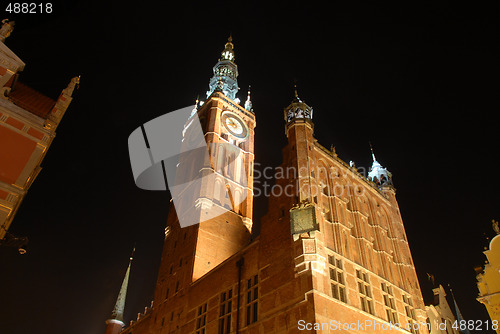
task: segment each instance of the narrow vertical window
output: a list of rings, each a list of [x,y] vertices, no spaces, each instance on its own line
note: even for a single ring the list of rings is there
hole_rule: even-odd
[[[196,334],[205,334],[206,330],[206,323],[207,307],[207,303],[204,304],[198,307],[197,311],[196,322]]]
[[[231,331],[231,316],[232,310],[233,290],[231,289],[222,293],[220,296],[220,301],[219,324],[219,334],[229,334]]]
[[[409,324],[408,326],[413,334],[420,334],[419,329],[418,331],[418,326],[414,325],[414,324],[418,323],[412,299],[412,297],[403,294],[403,305],[404,305],[408,323]]]
[[[360,270],[356,270],[356,275],[359,295],[360,297],[360,307],[363,311],[374,315],[374,311],[373,300],[371,290],[371,286],[370,286],[368,274]]]
[[[331,255],[328,255],[329,268],[332,297],[345,303],[347,303],[346,293],[345,278],[345,273],[344,275],[342,260]]]
[[[258,321],[258,275],[256,275],[247,281],[246,309],[246,325],[249,325]]]
[[[394,296],[392,286],[386,284],[387,283],[381,283],[382,294],[384,301],[387,318],[388,322],[395,324],[398,323],[397,311],[395,305]]]

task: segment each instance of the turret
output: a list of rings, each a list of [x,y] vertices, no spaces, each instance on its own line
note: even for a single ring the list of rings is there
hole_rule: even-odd
[[[284,110],[284,119],[286,123],[285,131],[288,137],[291,126],[295,124],[302,124],[306,123],[310,129],[311,135],[313,131],[313,122],[312,124],[313,111],[312,107],[309,106],[303,101],[299,98],[296,85],[294,85],[294,97],[291,103]]]
[[[372,147],[370,146],[373,162],[370,170],[368,174],[368,179],[373,182],[379,187],[386,186],[393,186],[392,179],[392,174],[377,161]]]
[[[129,278],[131,265],[135,248],[131,255],[126,273],[123,281],[121,287],[120,291],[110,318],[106,322],[106,329],[105,334],[117,334],[121,332],[124,326],[123,317],[125,304]]]

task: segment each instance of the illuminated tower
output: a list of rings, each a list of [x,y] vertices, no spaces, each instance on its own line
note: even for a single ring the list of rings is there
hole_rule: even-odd
[[[392,175],[378,163],[373,153],[373,165],[367,178],[358,171],[355,166],[347,164],[338,157],[336,153],[321,146],[313,136],[314,129],[312,108],[300,99],[295,88],[295,95],[291,104],[284,109],[285,127],[288,143],[284,150],[284,159],[281,169],[286,170],[292,167],[293,173],[285,173],[285,177],[277,180],[277,185],[283,189],[293,186],[295,196],[276,196],[270,199],[269,208],[279,208],[264,218],[261,231],[261,244],[272,243],[272,239],[267,240],[268,236],[278,233],[283,227],[279,220],[290,221],[290,236],[293,241],[295,274],[311,281],[310,299],[314,300],[314,314],[309,321],[327,323],[333,318],[342,322],[369,321],[375,325],[386,326],[390,323],[412,326],[426,321],[423,301],[392,183]],[[273,256],[284,257],[282,244],[272,252]],[[384,333],[380,328],[370,327],[365,330],[372,333]],[[425,334],[426,328],[417,331]]]
[[[202,222],[196,225],[183,228],[179,227],[178,216],[187,212],[177,212],[172,204],[168,217],[164,248],[155,293],[155,306],[150,316],[157,318],[170,318],[171,307],[175,305],[175,298],[184,294],[194,282],[248,245],[252,235],[254,139],[255,117],[253,112],[249,95],[245,104],[246,108],[240,105],[236,95],[238,88],[236,77],[238,76],[231,36],[214,68],[214,75],[210,80],[208,97],[205,102],[197,102],[183,132],[185,140],[190,140],[191,120],[198,118],[210,153],[207,161],[193,163],[188,154],[182,157],[177,169],[181,178],[188,174],[191,179],[200,178],[204,180],[192,208],[185,209],[195,212]],[[224,214],[208,220],[204,218],[208,211],[222,209]],[[191,196],[192,189],[187,188],[185,192]],[[203,178],[214,173],[216,178]],[[160,320],[152,326],[162,326]],[[165,309],[169,310],[167,315]]]

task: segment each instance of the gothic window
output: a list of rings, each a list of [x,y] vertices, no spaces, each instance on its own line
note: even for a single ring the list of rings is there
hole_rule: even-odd
[[[258,321],[258,275],[256,275],[252,278],[248,279],[247,284],[246,308],[246,325],[249,325]]]
[[[335,257],[331,255],[328,255],[329,269],[331,287],[332,297],[345,303],[347,303],[345,281],[345,276],[341,259]]]
[[[207,307],[207,303],[204,303],[204,304],[198,307],[196,321],[196,334],[205,334],[206,330],[206,325]]]
[[[360,299],[360,305],[362,310],[370,314],[374,314],[373,300],[370,283],[369,282],[368,274],[360,270],[356,270],[356,278]]]
[[[233,292],[232,288],[227,291],[222,293],[220,297],[220,301],[219,324],[219,334],[229,334],[231,330],[231,320],[232,306]]]
[[[381,284],[382,294],[384,301],[385,308],[388,321],[389,322],[394,324],[398,323],[397,311],[395,305],[394,296],[392,286],[386,284],[386,283],[382,282]]]

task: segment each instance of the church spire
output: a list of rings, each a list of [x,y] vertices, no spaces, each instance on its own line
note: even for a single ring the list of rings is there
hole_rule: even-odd
[[[129,259],[129,263],[125,275],[124,279],[122,283],[120,291],[110,318],[106,322],[107,325],[105,334],[119,334],[124,326],[123,316],[128,286],[131,265],[133,257],[135,250],[135,246]]]
[[[230,35],[218,61],[213,68],[213,72],[214,74],[210,80],[209,89],[207,92],[207,98],[215,91],[219,91],[232,100],[236,100],[236,95],[239,89],[237,81],[238,71],[236,63],[235,65],[234,45],[232,42],[232,36]],[[235,102],[239,103],[239,99]]]

